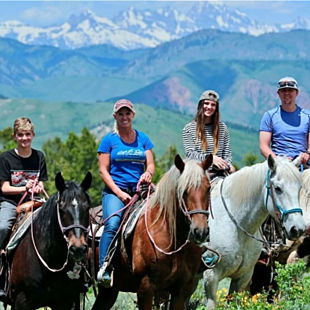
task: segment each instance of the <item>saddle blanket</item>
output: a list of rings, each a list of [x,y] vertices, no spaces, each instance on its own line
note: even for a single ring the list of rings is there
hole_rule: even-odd
[[[27,230],[30,226],[31,225],[31,221],[35,219],[37,215],[38,215],[41,208],[39,208],[35,210],[31,216],[31,212],[25,219],[20,226],[13,235],[10,239],[8,244],[6,248],[6,252],[8,256],[15,248],[16,248],[24,234],[25,234]]]

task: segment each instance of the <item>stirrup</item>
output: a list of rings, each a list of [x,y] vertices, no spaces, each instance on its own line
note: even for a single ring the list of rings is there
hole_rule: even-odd
[[[106,288],[109,288],[113,286],[113,270],[110,269],[108,265],[108,262],[105,262],[98,272],[97,277],[98,284],[99,284]]]
[[[218,255],[214,253],[214,255],[213,256],[209,256],[204,253],[203,252],[201,259],[204,264],[207,268],[211,268],[215,267],[215,266],[219,260],[219,256]]]

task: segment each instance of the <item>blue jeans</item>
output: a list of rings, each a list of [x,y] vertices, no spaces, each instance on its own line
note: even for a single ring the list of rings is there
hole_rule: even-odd
[[[121,211],[110,218],[105,222],[103,234],[102,234],[99,245],[99,266],[100,268],[103,264],[108,251],[110,245],[120,225],[122,217],[124,211]],[[102,204],[103,218],[104,220],[116,212],[124,207],[124,203],[114,194],[106,191],[104,191],[102,195]]]
[[[16,219],[16,206],[10,202],[4,201],[0,203],[0,249],[4,249],[6,246],[10,236],[11,230]]]

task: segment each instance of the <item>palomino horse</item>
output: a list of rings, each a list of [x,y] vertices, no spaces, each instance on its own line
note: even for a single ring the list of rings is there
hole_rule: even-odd
[[[113,306],[119,291],[137,292],[138,308],[146,310],[152,309],[153,297],[171,293],[170,310],[183,309],[185,301],[196,288],[199,279],[195,276],[200,266],[202,250],[197,244],[204,242],[208,234],[208,211],[210,196],[210,183],[206,174],[206,170],[212,163],[212,155],[208,156],[202,163],[192,160],[184,162],[178,154],[175,158],[175,164],[160,180],[155,191],[144,207],[144,213],[140,216],[132,236],[125,243],[126,253],[118,248],[112,262],[114,267],[113,286],[109,288],[99,287],[99,292],[92,310],[109,309]]]
[[[209,269],[204,272],[205,291],[207,308],[214,309],[216,305],[216,295],[219,281],[227,277],[231,278],[229,293],[247,289],[256,263],[261,252],[262,244],[259,229],[269,214],[275,218],[281,225],[287,237],[291,240],[295,240],[302,235],[305,229],[305,224],[299,204],[299,193],[302,183],[300,174],[296,166],[287,159],[279,157],[274,160],[270,155],[267,161],[248,167],[244,167],[235,173],[228,176],[217,184],[212,192],[212,207],[214,218],[209,218],[210,241],[208,245],[221,253],[222,259],[213,269]]]
[[[34,309],[47,306],[53,309],[71,309],[79,299],[79,294],[84,280],[81,271],[87,258],[87,235],[89,223],[90,198],[86,192],[90,186],[92,177],[89,171],[80,186],[73,182],[64,180],[60,172],[56,176],[55,181],[58,192],[51,197],[38,211],[31,224],[17,247],[8,258],[9,269],[8,290],[8,301],[14,310],[23,309]]]

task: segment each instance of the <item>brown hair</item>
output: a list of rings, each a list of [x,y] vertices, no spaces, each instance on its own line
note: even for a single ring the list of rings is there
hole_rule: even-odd
[[[200,100],[198,104],[197,111],[195,118],[196,124],[196,139],[197,141],[201,140],[202,146],[203,151],[206,151],[208,147],[208,143],[205,136],[205,118],[203,108],[204,100]],[[218,149],[219,139],[219,121],[220,117],[219,106],[219,102],[214,101],[216,102],[216,109],[213,115],[212,114],[211,122],[213,126],[212,129],[212,133],[214,144],[213,154],[216,154]]]
[[[14,128],[13,126],[14,131],[14,135],[15,134],[19,131],[29,130],[33,132],[34,134],[34,126],[30,119],[25,117],[19,117],[21,118],[17,118],[14,122]]]

